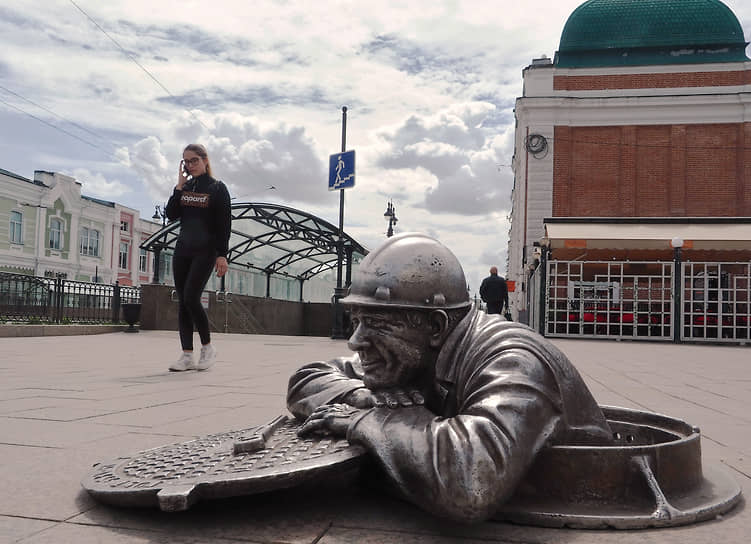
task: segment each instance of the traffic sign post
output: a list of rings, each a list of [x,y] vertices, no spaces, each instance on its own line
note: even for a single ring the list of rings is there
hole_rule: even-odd
[[[340,195],[339,218],[339,228],[337,246],[337,271],[336,286],[332,297],[333,309],[333,324],[331,337],[337,339],[347,339],[344,323],[344,312],[340,300],[346,293],[346,289],[342,284],[343,247],[344,243],[343,236],[344,212],[344,189],[354,187],[355,177],[355,154],[354,150],[346,152],[346,133],[347,109],[345,105],[342,109],[342,131],[341,152],[330,156],[330,166],[328,186],[330,190],[339,190]]]

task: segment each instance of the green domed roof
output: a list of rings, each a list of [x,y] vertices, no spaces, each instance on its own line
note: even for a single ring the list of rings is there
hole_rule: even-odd
[[[720,62],[746,61],[744,35],[738,20],[731,10],[719,0],[589,0],[577,8],[570,16],[564,28],[556,58],[556,64],[563,67]]]

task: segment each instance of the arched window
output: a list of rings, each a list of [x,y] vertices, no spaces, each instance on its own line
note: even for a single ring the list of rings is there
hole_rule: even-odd
[[[52,249],[60,250],[62,246],[62,233],[63,229],[62,225],[62,221],[58,219],[52,219],[50,223],[49,247]]]

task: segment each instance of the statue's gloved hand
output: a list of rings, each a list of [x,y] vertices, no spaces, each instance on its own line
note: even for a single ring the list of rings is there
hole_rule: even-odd
[[[395,408],[424,405],[425,401],[424,397],[418,390],[414,389],[405,390],[401,389],[388,389],[373,391],[366,388],[360,388],[351,392],[344,398],[344,402],[348,405],[363,409],[375,407],[382,407]]]
[[[363,411],[362,410],[346,404],[329,404],[320,406],[314,410],[297,431],[298,436],[305,436],[314,433],[328,434],[335,436],[346,436],[350,424],[355,416]]]
[[[374,400],[373,407],[387,407],[393,409],[404,407],[417,406],[424,405],[425,401],[424,397],[418,390],[412,389],[407,390],[399,389],[390,389],[386,390],[380,390],[373,392]]]

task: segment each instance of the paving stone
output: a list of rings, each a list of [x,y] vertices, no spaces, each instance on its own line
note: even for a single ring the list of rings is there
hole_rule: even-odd
[[[55,525],[56,522],[0,515],[0,542],[17,542],[36,534]]]
[[[188,513],[170,514],[152,510],[128,510],[95,503],[79,484],[93,463],[167,444],[183,442],[198,436],[262,424],[285,412],[287,377],[303,363],[349,353],[345,342],[319,338],[231,335],[216,334],[214,340],[220,352],[218,364],[208,372],[169,373],[166,368],[180,350],[176,332],[144,331],[136,336],[122,333],[82,337],[10,338],[0,340],[0,482],[0,542],[9,534],[27,536],[27,542],[277,542],[329,542],[437,542],[585,543],[667,544],[747,543],[751,528],[751,510],[741,506],[721,520],[680,528],[644,531],[585,531],[548,529],[491,522],[465,526],[439,520],[410,505],[354,484],[335,489],[323,486],[201,503]],[[553,341],[572,358],[600,403],[659,411],[702,427],[704,462],[719,463],[731,470],[746,494],[751,493],[751,435],[748,431],[751,412],[750,348],[662,344],[651,342],[610,342],[565,339]]]
[[[151,427],[152,432],[167,433],[191,434],[197,436],[205,434],[211,434],[236,429],[242,429],[267,423],[280,415],[287,414],[286,406],[282,397],[270,400],[257,400],[239,409],[228,409],[216,410],[210,413],[200,413],[185,419]],[[200,408],[193,407],[194,411]]]
[[[35,410],[49,408],[53,408],[60,405],[61,403],[55,399],[45,397],[34,396],[30,397],[26,397],[10,399],[0,400],[0,415],[11,415],[28,410]]]
[[[59,544],[63,543],[92,544],[203,544],[207,542],[205,536],[199,534],[191,535],[176,535],[160,532],[102,527],[94,527],[69,523],[60,523],[49,529],[43,531],[23,541],[23,544]],[[211,542],[215,544],[250,544],[263,542],[246,539],[240,540],[231,540],[214,538]]]
[[[80,482],[82,470],[87,470],[87,462],[82,455],[74,450],[60,449],[48,449],[15,447],[15,451],[10,451],[11,447],[1,447],[4,461],[0,466],[0,479],[3,483],[0,495],[0,515],[62,521],[93,507],[96,503],[85,493],[80,493],[81,489]]]
[[[119,529],[138,529],[167,534],[180,538],[197,534],[201,534],[205,542],[213,542],[217,539],[249,539],[254,542],[312,543],[327,529],[331,522],[331,514],[346,507],[348,495],[337,485],[333,487],[322,484],[317,486],[277,492],[248,497],[200,502],[188,512],[169,513],[148,509],[128,509],[97,506],[70,520],[72,522]]]
[[[0,416],[0,443],[45,447],[52,447],[61,448],[70,447],[99,438],[120,434],[123,430],[92,423],[50,421],[46,420],[24,419],[6,416]]]

